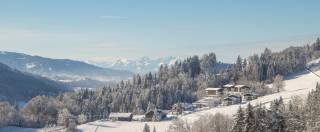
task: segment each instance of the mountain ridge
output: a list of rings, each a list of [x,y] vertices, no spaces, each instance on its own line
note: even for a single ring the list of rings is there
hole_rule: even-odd
[[[136,59],[128,59],[126,58],[118,59],[115,61],[87,61],[88,63],[99,66],[109,68],[121,70],[126,70],[130,71],[134,73],[144,74],[150,72],[157,72],[161,64],[162,65],[173,65],[175,62],[183,60],[182,59],[182,58],[170,56],[166,57],[158,58],[152,58],[144,56],[145,57],[143,57]],[[226,68],[232,65],[230,64],[221,62],[217,62],[217,70],[225,69]]]
[[[64,76],[62,77],[77,78],[89,78],[102,81],[119,80],[125,79],[129,78],[132,74],[131,72],[123,70],[116,70],[108,68],[104,68],[93,65],[80,61],[73,60],[69,59],[55,59],[38,56],[34,56],[21,53],[2,51],[0,53],[0,63],[3,63],[13,68],[24,72],[28,72],[34,74],[39,75],[53,79],[54,79],[58,76],[59,77]]]
[[[67,86],[61,83],[39,76],[30,74],[31,73],[22,72],[12,68],[4,64],[0,63],[0,75],[1,73],[0,80],[0,100],[19,101],[26,101],[37,95],[56,95],[60,92],[63,92],[68,90]]]

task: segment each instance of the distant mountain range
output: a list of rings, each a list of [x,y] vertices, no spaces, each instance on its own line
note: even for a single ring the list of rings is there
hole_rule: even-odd
[[[17,70],[13,69],[8,66],[4,64],[0,63],[0,100],[17,101],[27,101],[31,99],[33,97],[39,95],[56,95],[60,92],[66,91],[68,88],[64,85],[60,83],[38,76],[33,75],[28,73],[21,72]]]
[[[142,74],[150,72],[157,72],[160,66],[160,65],[165,64],[171,65],[180,60],[180,58],[174,57],[166,57],[154,59],[152,59],[148,57],[143,57],[135,60],[125,59],[119,59],[113,62],[109,61],[87,61],[87,63],[93,64],[99,66],[114,69],[121,70],[125,70],[133,72]],[[228,67],[230,64],[219,62],[216,66],[216,70],[220,70]]]
[[[93,65],[84,62],[66,59],[54,59],[37,56],[33,56],[25,54],[12,52],[8,52],[2,51],[0,54],[0,63],[6,64],[8,66],[21,71],[43,76],[56,80],[63,81],[81,80],[85,80],[88,78],[101,81],[109,81],[127,79],[131,77],[132,73],[128,71],[122,70],[116,70],[108,68],[103,68]],[[63,79],[64,80],[58,80]]]
[[[87,62],[98,66],[114,69],[121,70],[125,70],[130,71],[136,73],[140,73],[142,74],[150,72],[156,72],[161,64],[173,64],[179,59],[175,57],[166,57],[162,58],[152,59],[148,57],[143,57],[135,60],[125,59],[119,59],[113,62],[109,61],[89,61]]]

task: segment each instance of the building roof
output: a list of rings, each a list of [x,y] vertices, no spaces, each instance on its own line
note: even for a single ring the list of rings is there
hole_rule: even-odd
[[[205,89],[206,91],[210,90],[214,90],[215,91],[223,89],[221,88],[207,88]]]
[[[240,88],[247,87],[249,86],[243,85],[236,85],[235,87]]]
[[[132,116],[132,113],[110,113],[109,117],[117,118],[120,117],[127,117],[125,118],[130,117]]]
[[[229,95],[228,97],[237,98],[241,98],[239,96],[233,95]]]
[[[250,93],[247,93],[242,96],[254,96],[254,95]]]
[[[232,98],[228,97],[227,97],[222,100],[225,100],[232,101]]]
[[[177,103],[172,106],[178,106],[180,104],[182,108],[187,109],[189,109],[193,107],[192,104],[193,103]]]
[[[236,86],[233,84],[225,84],[227,85],[223,85],[223,87],[228,88]]]

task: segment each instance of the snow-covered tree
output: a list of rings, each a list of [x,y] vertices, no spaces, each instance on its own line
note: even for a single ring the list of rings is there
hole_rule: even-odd
[[[270,126],[272,131],[279,132],[285,131],[286,129],[286,118],[285,118],[286,116],[284,110],[284,106],[282,98],[281,97],[278,101],[277,98],[275,101],[271,103],[271,120],[272,118]]]
[[[66,132],[76,132],[77,130],[77,126],[76,122],[73,118],[69,118],[67,121]]]
[[[156,132],[156,128],[154,126],[153,131],[154,132]]]
[[[10,125],[20,125],[19,122],[20,122],[20,118],[18,113],[14,107],[7,102],[0,102],[0,127],[2,127]]]
[[[78,122],[79,124],[83,124],[87,122],[87,116],[83,114],[80,114],[78,117],[77,123]]]
[[[277,75],[274,79],[273,85],[273,89],[277,92],[278,92],[282,91],[285,84],[284,84],[283,80],[283,76],[279,75]]]
[[[288,113],[286,122],[287,124],[287,131],[291,132],[292,131],[305,131],[306,129],[306,124],[305,115],[303,109],[304,104],[303,103],[300,98],[296,97],[289,101],[287,112]]]
[[[271,120],[268,116],[267,112],[268,110],[264,107],[261,105],[260,105],[254,110],[255,116],[255,127],[254,125],[255,131],[263,132],[267,132],[269,128],[269,125]]]
[[[148,124],[145,124],[143,130],[143,132],[150,132],[150,128]]]
[[[244,113],[243,111],[241,107],[242,106],[240,106],[234,118],[234,123],[232,128],[232,132],[242,132],[244,131],[245,121],[244,123],[245,117]]]
[[[253,108],[251,104],[249,103],[247,106],[245,114],[244,127],[244,131],[247,132],[255,132],[256,128],[255,127],[255,120]]]
[[[58,117],[57,121],[57,125],[61,126],[65,126],[69,120],[69,118],[71,115],[71,114],[68,109],[64,108],[64,109],[58,111],[58,114],[57,119]]]

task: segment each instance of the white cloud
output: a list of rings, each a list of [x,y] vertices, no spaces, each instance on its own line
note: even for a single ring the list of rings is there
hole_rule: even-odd
[[[100,16],[100,18],[105,19],[128,19],[128,17],[120,16],[115,16],[107,15],[103,15],[105,16]]]

